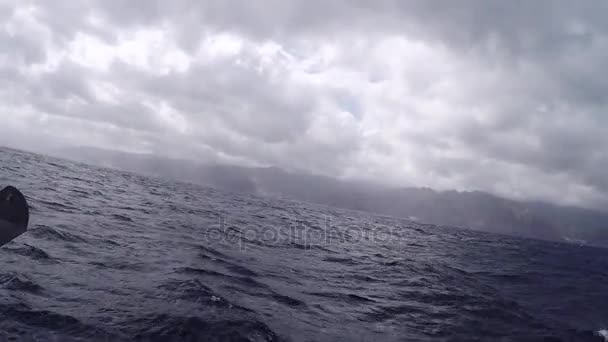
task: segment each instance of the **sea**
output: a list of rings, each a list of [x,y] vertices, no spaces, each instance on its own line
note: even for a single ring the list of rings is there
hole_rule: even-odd
[[[531,240],[413,222],[405,219],[341,209],[286,199],[225,192],[213,188],[78,163],[4,148],[0,150],[0,185],[16,185],[25,194],[31,207],[29,231],[0,249],[0,341],[452,341],[604,341],[608,327],[608,250],[562,243]]]

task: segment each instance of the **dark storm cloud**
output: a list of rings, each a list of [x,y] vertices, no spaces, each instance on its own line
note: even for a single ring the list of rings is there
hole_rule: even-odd
[[[288,38],[295,34],[331,36],[341,31],[364,30],[368,33],[406,33],[410,31],[428,38],[436,38],[447,44],[460,47],[483,47],[490,48],[495,44],[516,54],[526,55],[532,53],[545,56],[572,47],[584,47],[603,34],[608,26],[603,15],[608,8],[608,4],[590,1],[579,2],[542,0],[538,1],[517,0],[508,2],[468,0],[448,3],[436,0],[381,0],[372,2],[358,0],[352,1],[340,0],[328,2],[319,0],[305,1],[286,1],[274,0],[253,2],[237,0],[217,0],[203,1],[181,0],[168,2],[160,1],[147,1],[112,0],[96,2],[96,9],[113,24],[121,26],[155,25],[167,20],[185,23],[180,30],[183,35],[195,28],[203,28],[244,33],[260,39]]]
[[[603,17],[608,5],[597,1],[403,1],[391,0],[369,1],[255,1],[213,0],[205,1],[89,0],[85,1],[55,1],[1,2],[0,15],[5,25],[0,29],[2,101],[24,113],[14,115],[13,125],[28,121],[38,129],[61,121],[64,127],[95,129],[96,142],[106,145],[122,134],[127,146],[160,154],[197,156],[216,159],[220,154],[252,162],[335,175],[381,179],[387,182],[481,190],[597,205],[608,197],[608,185],[603,173],[608,163],[605,137],[608,82],[601,75],[608,56],[608,25]],[[132,36],[145,30],[162,32],[170,45],[157,46]],[[153,61],[169,57],[171,67],[162,73]],[[557,188],[565,182],[569,184],[566,196]],[[185,61],[166,53],[181,52]],[[47,131],[40,135],[53,140]]]

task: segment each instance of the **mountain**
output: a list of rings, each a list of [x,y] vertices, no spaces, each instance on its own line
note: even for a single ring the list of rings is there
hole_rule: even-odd
[[[565,207],[539,202],[525,202],[510,200],[482,192],[437,191],[426,188],[392,188],[380,185],[338,180],[328,177],[287,172],[277,167],[254,168],[229,165],[205,164],[190,161],[157,157],[151,155],[127,153],[91,148],[72,148],[58,151],[54,155],[83,162],[156,176],[207,185],[228,191],[253,193],[284,197],[349,209],[365,211],[411,219],[427,223],[459,227],[504,234],[555,241],[563,241],[608,247],[608,213],[593,210],[571,207]]]

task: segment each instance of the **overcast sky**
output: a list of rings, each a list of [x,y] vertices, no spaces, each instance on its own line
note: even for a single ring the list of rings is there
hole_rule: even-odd
[[[61,146],[93,146],[208,161],[267,165],[340,177],[369,179],[402,186],[428,186],[440,189],[484,190],[515,198],[535,198],[600,207],[608,204],[608,81],[606,65],[608,61],[608,1],[461,0],[457,1],[355,0],[252,1],[220,0],[130,0],[22,1],[0,0],[0,144],[44,152]]]

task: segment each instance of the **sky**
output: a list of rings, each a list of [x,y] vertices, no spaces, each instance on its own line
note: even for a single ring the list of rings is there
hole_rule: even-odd
[[[608,3],[600,1],[488,0],[437,1],[433,0],[304,0],[240,0],[140,0],[22,1],[0,0],[0,144],[44,153],[68,146],[87,146],[212,162],[268,166],[347,179],[369,180],[397,186],[431,187],[436,189],[481,190],[516,199],[540,199],[558,203],[603,208],[608,204],[608,129],[607,100],[608,23],[605,19]]]

